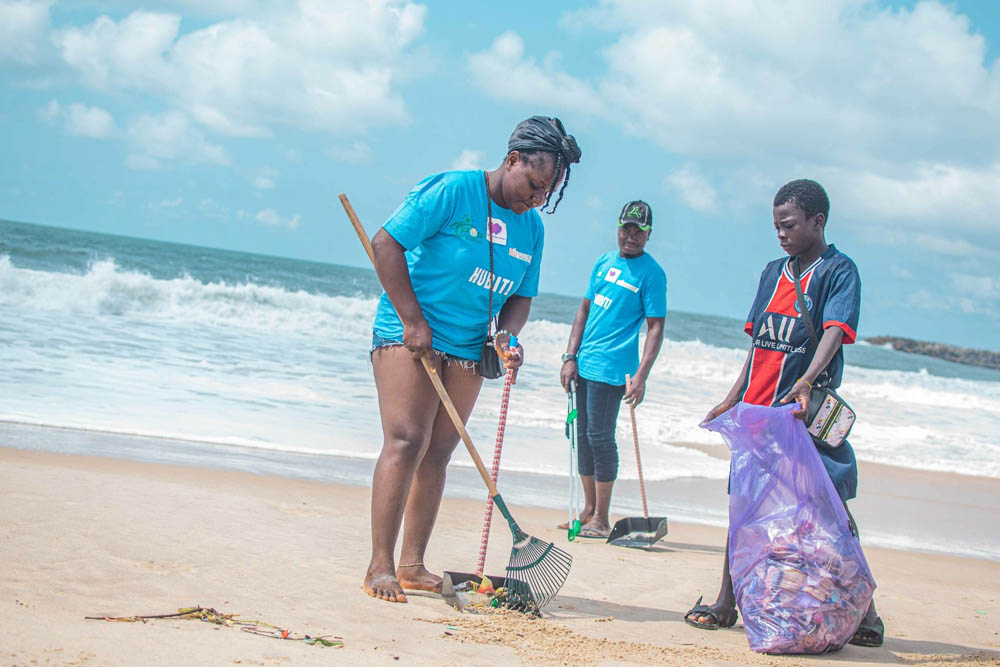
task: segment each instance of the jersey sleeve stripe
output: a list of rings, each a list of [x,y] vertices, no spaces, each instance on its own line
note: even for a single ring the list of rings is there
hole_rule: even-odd
[[[845,334],[844,338],[842,341],[843,344],[850,344],[856,342],[856,331],[846,323],[834,320],[826,320],[823,325],[824,330],[832,326],[841,328]]]

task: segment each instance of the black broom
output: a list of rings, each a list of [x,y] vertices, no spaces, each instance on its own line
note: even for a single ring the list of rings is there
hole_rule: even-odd
[[[422,357],[421,361],[432,383],[484,481],[495,505],[507,520],[512,533],[513,545],[506,571],[505,581],[507,592],[503,602],[504,606],[521,611],[536,613],[557,594],[568,576],[573,558],[553,544],[531,536],[523,532],[515,521],[492,480],[439,376],[426,357]],[[374,254],[369,238],[345,194],[338,197],[374,266]]]

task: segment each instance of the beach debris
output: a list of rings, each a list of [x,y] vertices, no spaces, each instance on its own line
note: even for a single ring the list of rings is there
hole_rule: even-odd
[[[221,626],[239,627],[241,631],[261,636],[284,640],[301,641],[308,645],[339,648],[344,646],[343,638],[339,636],[325,635],[315,637],[307,634],[298,635],[287,629],[258,620],[243,620],[238,618],[239,614],[224,614],[215,609],[197,606],[179,608],[175,613],[152,615],[141,615],[121,617],[99,616],[85,616],[85,620],[100,620],[108,622],[146,622],[159,619],[197,620]]]

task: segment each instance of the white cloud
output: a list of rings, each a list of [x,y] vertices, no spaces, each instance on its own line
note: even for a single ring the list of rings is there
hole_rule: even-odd
[[[237,18],[220,20],[193,31],[182,34],[179,14],[137,10],[119,21],[104,15],[89,24],[54,31],[54,40],[65,63],[91,88],[144,93],[176,108],[205,127],[222,134],[245,137],[270,137],[272,125],[284,125],[314,130],[354,133],[372,125],[406,123],[408,119],[403,102],[393,86],[414,68],[419,58],[406,51],[422,31],[426,8],[406,0],[323,2],[319,0],[302,0],[294,5],[253,3]]]
[[[102,138],[110,136],[115,130],[115,125],[111,113],[99,107],[88,107],[79,103],[72,103],[67,110],[66,123],[66,130],[71,135],[95,138]]]
[[[462,151],[460,155],[453,161],[449,168],[451,170],[463,170],[482,169],[486,156],[485,152],[481,151],[467,149]]]
[[[256,221],[268,226],[283,227],[287,227],[292,230],[298,229],[300,223],[300,215],[295,215],[288,219],[282,219],[274,209],[263,209],[256,214],[255,219]]]
[[[469,55],[466,65],[475,83],[487,94],[500,99],[544,105],[549,108],[574,109],[578,113],[602,113],[602,103],[597,91],[589,84],[562,71],[560,67],[561,53],[549,52],[540,63],[533,58],[525,56],[523,39],[514,32],[505,32],[495,39],[487,50]]]
[[[328,150],[328,154],[335,159],[341,162],[352,164],[362,164],[371,163],[374,158],[374,154],[370,146],[361,140],[353,142],[350,146],[338,146],[332,147]]]
[[[112,135],[116,130],[114,120],[109,112],[99,107],[89,107],[80,103],[73,103],[66,107],[62,107],[59,102],[53,99],[44,107],[39,110],[39,117],[47,123],[55,124],[62,120],[64,129],[69,135],[93,138],[105,138]]]
[[[585,77],[573,71],[572,62],[537,62],[518,34],[502,33],[490,48],[469,58],[469,69],[481,89],[492,97],[593,114],[690,161],[705,170],[700,183],[684,171],[672,174],[671,185],[680,189],[688,204],[703,211],[713,198],[739,206],[759,201],[760,181],[774,185],[802,175],[815,175],[831,190],[850,195],[834,197],[835,216],[847,212],[856,225],[884,224],[929,230],[943,220],[965,232],[995,229],[995,211],[1000,209],[1000,60],[987,61],[987,44],[953,3],[924,0],[911,7],[888,7],[873,0],[747,3],[743,0],[648,2],[601,0],[595,8],[564,14],[561,27],[575,32],[594,31],[608,35],[602,54],[607,69]]]
[[[1000,276],[994,275],[975,275],[956,273],[950,276],[952,283],[959,292],[965,295],[980,299],[992,301],[1000,301]]]
[[[231,161],[228,155],[222,147],[208,142],[197,127],[192,124],[184,114],[174,111],[161,114],[145,114],[140,116],[131,123],[128,129],[128,137],[133,149],[133,156],[129,157],[128,166],[135,168],[154,168],[164,160],[181,160],[193,163],[210,163],[228,165]]]
[[[849,170],[845,168],[823,168],[818,170],[827,186],[852,195],[844,201],[846,213],[859,220],[888,220],[900,222],[911,228],[915,226],[936,229],[944,219],[950,227],[957,227],[967,230],[996,230],[996,211],[1000,210],[1000,161],[989,166],[965,166],[941,164],[915,164],[901,175]],[[952,244],[960,241],[951,238]]]
[[[46,46],[46,37],[50,27],[49,8],[53,3],[49,1],[12,0],[0,0],[0,62],[7,60],[22,65],[34,65],[41,59]]]
[[[178,197],[171,200],[163,200],[156,203],[150,201],[150,208],[175,208],[181,205],[184,201],[183,197]]]
[[[127,156],[125,163],[127,167],[136,170],[142,170],[149,171],[158,169],[160,166],[160,161],[147,155],[132,153]]]
[[[996,137],[1000,114],[1000,68],[985,66],[986,46],[982,36],[971,32],[969,21],[953,7],[930,0],[911,8],[883,9],[869,0],[832,0],[821,3],[747,3],[742,1],[646,3],[608,0],[595,10],[568,15],[565,24],[615,27],[622,32],[604,52],[609,69],[593,83],[607,100],[615,100],[615,119],[637,134],[651,137],[672,151],[694,156],[749,157],[762,154],[813,162],[885,168],[894,158],[945,163],[994,157],[995,144],[981,141],[984,135]],[[808,35],[807,47],[801,39],[779,39],[775,35]]]
[[[57,122],[62,112],[61,107],[57,100],[53,99],[45,106],[39,109],[39,117],[44,121],[51,124]]]
[[[665,183],[678,194],[681,199],[692,209],[705,213],[718,213],[718,197],[714,189],[692,162],[670,172],[666,178]]]
[[[276,185],[276,180],[279,174],[275,169],[265,167],[259,171],[259,172],[252,180],[254,187],[260,189],[273,189]]]

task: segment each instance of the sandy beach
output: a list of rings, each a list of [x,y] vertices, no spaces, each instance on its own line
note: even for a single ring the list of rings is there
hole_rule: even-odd
[[[6,573],[0,581],[0,626],[4,629],[0,663],[14,665],[232,665],[371,663],[464,664],[505,663],[822,664],[845,663],[926,664],[1000,664],[1000,562],[872,548],[865,550],[878,582],[877,601],[889,632],[883,649],[852,647],[824,657],[768,657],[749,652],[741,623],[733,629],[706,633],[683,624],[682,616],[699,595],[715,594],[724,540],[722,529],[673,523],[666,539],[652,551],[622,549],[584,540],[569,544],[554,527],[562,513],[514,505],[515,516],[528,531],[566,547],[574,556],[573,571],[563,590],[538,621],[516,615],[488,616],[458,613],[433,594],[412,594],[405,606],[369,599],[358,587],[368,558],[368,488],[216,470],[0,448],[0,558]],[[446,497],[428,555],[430,569],[474,570],[483,503]],[[342,636],[343,649],[273,639],[193,620],[111,623],[83,617],[165,614],[194,604],[267,622],[301,634]],[[510,548],[509,531],[494,523],[486,572],[502,573]]]

